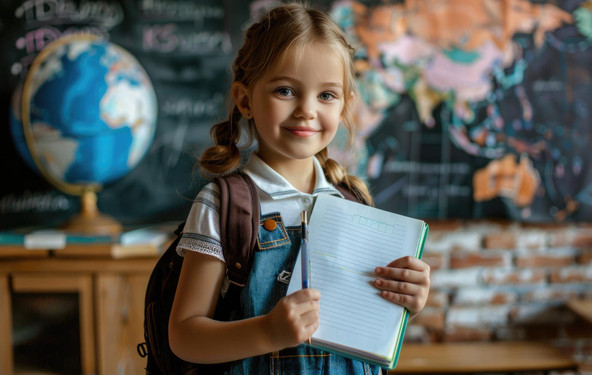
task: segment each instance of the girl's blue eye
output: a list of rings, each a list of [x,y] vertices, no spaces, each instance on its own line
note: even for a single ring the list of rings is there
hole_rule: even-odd
[[[292,95],[292,90],[288,88],[280,88],[276,90],[276,94],[277,93],[281,96],[288,96]]]
[[[335,95],[331,93],[327,92],[323,92],[325,93],[321,93],[319,96],[320,99],[325,101],[329,101],[335,98]]]

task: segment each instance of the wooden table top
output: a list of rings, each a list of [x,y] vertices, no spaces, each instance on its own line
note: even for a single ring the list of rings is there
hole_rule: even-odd
[[[136,273],[150,273],[153,269],[158,259],[154,257],[138,258],[111,259],[107,258],[58,258],[54,257],[42,258],[14,259],[4,259],[0,257],[0,274],[9,274],[31,272],[52,272],[75,273],[113,272]]]
[[[592,299],[579,299],[577,300],[571,300],[567,302],[568,307],[573,311],[592,324]]]
[[[575,368],[576,364],[573,358],[548,344],[540,342],[490,342],[486,343],[474,342],[459,342],[457,343],[434,343],[426,345],[420,344],[403,344],[398,364],[389,374],[410,373],[447,373],[451,374],[489,372],[539,371],[544,370]]]

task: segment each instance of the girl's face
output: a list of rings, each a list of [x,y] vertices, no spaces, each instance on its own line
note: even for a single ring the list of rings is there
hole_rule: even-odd
[[[345,100],[343,88],[344,71],[342,63],[336,52],[331,52],[331,47],[325,44],[311,44],[306,46],[298,53],[288,51],[283,61],[264,74],[248,92],[248,112],[252,114],[257,132],[259,156],[270,165],[287,160],[310,158],[326,147],[334,137],[342,117]]]

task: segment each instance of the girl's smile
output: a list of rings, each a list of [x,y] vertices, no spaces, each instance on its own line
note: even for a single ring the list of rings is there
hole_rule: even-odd
[[[284,127],[283,129],[289,132],[290,133],[295,135],[299,137],[303,137],[304,138],[313,136],[319,132],[319,131],[309,127]]]

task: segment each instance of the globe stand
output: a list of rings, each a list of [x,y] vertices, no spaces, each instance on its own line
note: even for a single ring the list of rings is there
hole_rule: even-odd
[[[63,225],[63,229],[70,232],[77,233],[95,235],[119,235],[122,231],[122,225],[113,218],[107,215],[100,213],[97,206],[97,196],[95,191],[91,189],[84,189],[81,195],[81,211]]]

